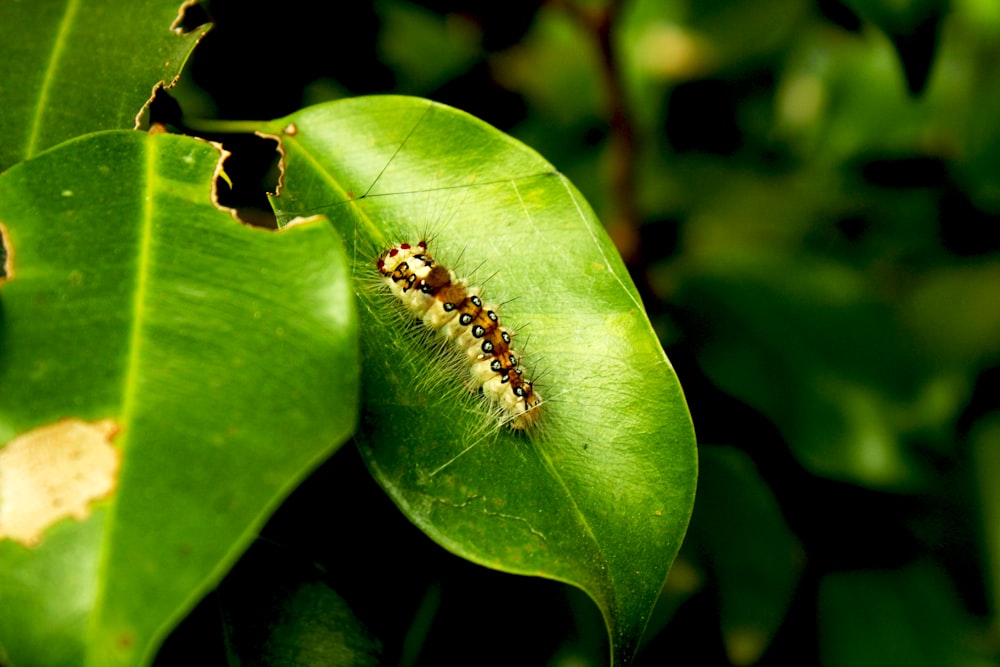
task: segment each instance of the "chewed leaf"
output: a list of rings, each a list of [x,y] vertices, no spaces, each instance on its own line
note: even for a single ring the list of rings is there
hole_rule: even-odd
[[[616,663],[630,661],[686,528],[692,506],[696,474],[695,437],[679,383],[655,335],[620,257],[580,193],[543,158],[517,141],[458,110],[415,98],[372,96],[312,107],[260,129],[282,140],[284,170],[281,193],[272,201],[281,221],[311,211],[328,215],[349,246],[362,314],[365,389],[360,449],[374,476],[409,518],[436,541],[465,558],[502,571],[553,578],[580,587],[595,600],[605,617]],[[488,400],[468,390],[468,364],[441,333],[393,297],[376,264],[381,254],[398,242],[416,243],[432,238],[435,262],[454,272],[455,279],[497,305],[504,327],[510,327],[544,397],[536,429],[507,429]]]
[[[17,263],[17,277],[0,286],[0,610],[0,654],[12,664],[147,664],[163,636],[244,550],[273,508],[308,471],[354,432],[359,402],[357,326],[344,249],[326,221],[318,219],[275,232],[243,226],[212,203],[213,180],[221,155],[216,146],[184,137],[115,130],[68,142],[0,173],[0,221]]]
[[[13,259],[12,248],[9,247],[7,230],[0,222],[0,285],[13,277]]]
[[[8,63],[0,90],[0,125],[3,129],[3,139],[0,143],[0,171],[63,141],[94,131],[131,128],[158,84],[171,85],[200,38],[207,32],[207,25],[185,35],[177,26],[189,3],[182,0],[153,0],[123,20],[121,5],[113,0],[91,0],[74,2],[4,2],[3,19],[0,23],[0,62]]]

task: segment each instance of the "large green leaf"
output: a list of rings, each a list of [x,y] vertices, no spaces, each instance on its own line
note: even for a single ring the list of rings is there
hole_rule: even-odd
[[[99,130],[132,128],[158,82],[169,84],[176,78],[194,46],[208,27],[183,35],[173,28],[182,14],[182,0],[157,0],[134,7],[111,0],[41,0],[34,2],[5,2],[0,5],[0,60],[5,66],[0,82],[0,170],[69,138]]]
[[[679,383],[654,333],[619,256],[583,198],[569,182],[534,151],[462,112],[420,99],[373,96],[309,108],[262,128],[282,139],[285,167],[281,194],[273,200],[281,220],[312,210],[325,212],[348,241],[362,315],[365,391],[360,450],[375,477],[413,522],[450,551],[491,568],[565,581],[584,589],[603,611],[617,660],[629,662],[682,538],[692,507],[696,473],[695,437]],[[502,321],[518,330],[518,345],[527,348],[525,367],[540,376],[538,386],[545,399],[538,429],[526,435],[497,424],[484,399],[464,390],[464,374],[412,325],[380,282],[375,262],[380,251],[401,240],[417,241],[428,234],[432,253],[474,280],[484,281],[487,299],[502,303]]]
[[[0,174],[0,221],[7,230],[14,276],[0,288],[0,444],[0,521],[0,643],[13,665],[133,665],[148,659],[165,632],[234,562],[271,510],[304,474],[355,430],[358,401],[357,326],[343,249],[330,225],[323,220],[296,225],[278,233],[243,226],[211,203],[212,179],[220,157],[214,145],[184,137],[113,130],[69,142]],[[108,480],[75,484],[93,474],[93,461],[102,462]],[[64,506],[63,512],[40,514],[29,507],[32,501]]]

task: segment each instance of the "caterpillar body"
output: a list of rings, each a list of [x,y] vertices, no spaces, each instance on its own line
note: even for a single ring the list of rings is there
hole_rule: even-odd
[[[542,399],[531,382],[525,379],[518,354],[511,348],[511,333],[501,325],[495,306],[483,302],[477,288],[470,286],[450,269],[440,264],[428,253],[426,241],[415,244],[401,243],[382,252],[377,261],[377,267],[391,291],[412,315],[453,343],[468,362],[470,373],[468,384],[470,389],[480,390],[504,415],[504,421],[514,430],[528,429],[538,418]]]

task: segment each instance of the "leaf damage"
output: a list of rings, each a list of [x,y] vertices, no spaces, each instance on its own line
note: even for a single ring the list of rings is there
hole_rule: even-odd
[[[281,135],[273,134],[258,130],[253,133],[262,139],[274,141],[276,145],[275,149],[278,155],[277,166],[277,181],[274,193],[269,193],[276,197],[281,195],[283,188],[286,169],[286,155]],[[298,135],[298,127],[293,123],[288,123],[282,131],[285,136],[293,137]]]
[[[229,214],[235,221],[245,224],[245,222],[239,217],[238,210],[227,206],[221,203],[219,199],[219,179],[223,180],[232,189],[232,183],[228,175],[225,171],[224,165],[226,161],[231,155],[230,151],[225,150],[222,144],[214,141],[208,141],[219,153],[219,157],[215,165],[211,180],[212,185],[210,198],[213,205],[219,210]]]
[[[178,13],[167,29],[179,38],[186,38],[192,35],[194,40],[190,47],[192,51],[212,27],[210,18],[198,0],[185,0],[178,8]],[[167,60],[163,62],[163,70],[170,78],[169,82],[165,77],[153,84],[149,98],[141,106],[135,116],[133,129],[139,130],[145,128],[149,123],[150,107],[153,103],[159,91],[171,88],[176,84],[182,73],[185,58],[178,60]]]
[[[121,452],[111,443],[120,431],[119,424],[109,419],[90,423],[77,419],[65,419],[19,435],[0,449],[0,539],[10,539],[29,547],[37,546],[46,530],[58,521],[70,517],[80,521],[89,516],[93,503],[112,494],[117,485]]]
[[[170,30],[178,35],[186,35],[193,32],[203,25],[210,23],[211,20],[206,11],[201,5],[199,0],[185,0],[178,9],[178,13],[175,19],[170,26]]]
[[[13,250],[9,240],[9,234],[6,227],[0,221],[0,286],[13,279]]]

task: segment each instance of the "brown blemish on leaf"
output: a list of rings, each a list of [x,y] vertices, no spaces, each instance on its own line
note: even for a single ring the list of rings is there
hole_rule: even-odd
[[[14,275],[13,266],[13,249],[9,239],[9,234],[5,226],[0,221],[0,285],[13,279]]]
[[[255,134],[261,138],[271,140],[276,143],[276,150],[279,156],[278,165],[278,181],[273,196],[280,196],[283,186],[283,181],[285,173],[285,160],[286,156],[281,138],[277,135],[256,131]],[[294,133],[284,132],[288,136],[293,136],[297,134],[297,126]],[[284,129],[287,130],[289,126]]]
[[[89,423],[76,419],[66,419],[19,435],[0,449],[0,539],[12,539],[26,546],[36,546],[49,526],[67,517],[83,520],[89,515],[92,503],[110,495],[117,486],[120,452],[110,443],[120,430],[115,421],[107,420]]]
[[[284,127],[282,131],[287,136],[293,136],[297,134],[297,127],[294,123],[290,123]]]
[[[134,119],[133,130],[141,130],[149,126],[150,107],[159,89],[164,88],[165,81],[161,80],[153,86],[149,97],[140,108]]]

